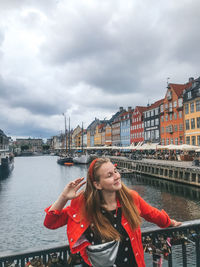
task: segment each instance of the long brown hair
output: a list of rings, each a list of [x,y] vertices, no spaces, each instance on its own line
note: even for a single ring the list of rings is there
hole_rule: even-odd
[[[93,229],[96,233],[98,235],[103,239],[108,240],[120,239],[120,235],[117,230],[113,227],[108,219],[102,213],[102,205],[105,204],[101,191],[96,189],[93,184],[93,180],[99,182],[100,178],[98,175],[98,171],[101,166],[106,163],[110,162],[110,158],[100,158],[91,164],[93,169],[89,168],[88,171],[86,188],[84,193],[85,201],[85,215],[89,220]],[[122,212],[126,218],[130,225],[133,230],[137,228],[140,225],[141,221],[138,211],[133,201],[133,199],[130,193],[130,189],[122,183],[122,188],[116,192],[117,197],[121,204]]]

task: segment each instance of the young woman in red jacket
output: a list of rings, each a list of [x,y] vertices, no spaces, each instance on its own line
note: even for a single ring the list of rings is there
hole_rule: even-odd
[[[114,164],[107,158],[99,158],[92,161],[88,170],[87,181],[83,178],[79,178],[67,184],[60,196],[53,205],[46,209],[46,216],[43,224],[50,229],[55,229],[67,224],[67,234],[70,248],[72,253],[80,252],[81,256],[88,265],[96,267],[136,267],[145,267],[140,225],[141,223],[141,217],[148,221],[156,224],[160,227],[179,226],[181,223],[171,219],[164,210],[160,211],[146,203],[139,195],[138,193],[126,187],[121,181],[121,177]],[[86,186],[85,190],[79,190],[86,182]],[[66,208],[65,206],[70,199],[72,202]]]

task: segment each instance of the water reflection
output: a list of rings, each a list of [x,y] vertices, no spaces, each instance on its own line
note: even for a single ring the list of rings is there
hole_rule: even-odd
[[[169,181],[146,176],[136,175],[128,178],[124,178],[125,183],[130,187],[136,190],[146,201],[159,208],[166,210],[170,216],[182,221],[190,220],[195,219],[200,219],[200,188],[192,186],[184,185]]]

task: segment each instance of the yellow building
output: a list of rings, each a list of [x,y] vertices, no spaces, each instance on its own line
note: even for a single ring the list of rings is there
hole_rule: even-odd
[[[90,131],[88,129],[87,134],[87,147],[90,147]]]
[[[197,80],[192,80],[192,86],[184,92],[183,96],[184,106],[184,127],[185,143],[191,145],[196,145],[200,146],[200,76]]]
[[[101,131],[102,133],[101,128],[102,128],[101,125],[102,124],[98,125],[97,125],[95,130],[94,139],[94,146],[101,146],[102,142],[102,136]]]

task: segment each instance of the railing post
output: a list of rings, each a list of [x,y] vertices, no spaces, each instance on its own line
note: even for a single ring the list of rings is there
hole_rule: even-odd
[[[183,263],[183,267],[187,267],[187,260],[186,247],[184,240],[182,243],[182,249]]]
[[[171,252],[168,257],[168,267],[173,267],[172,260],[172,249]]]
[[[198,238],[195,242],[196,248],[196,266],[199,267],[200,267],[200,247],[199,240]]]

